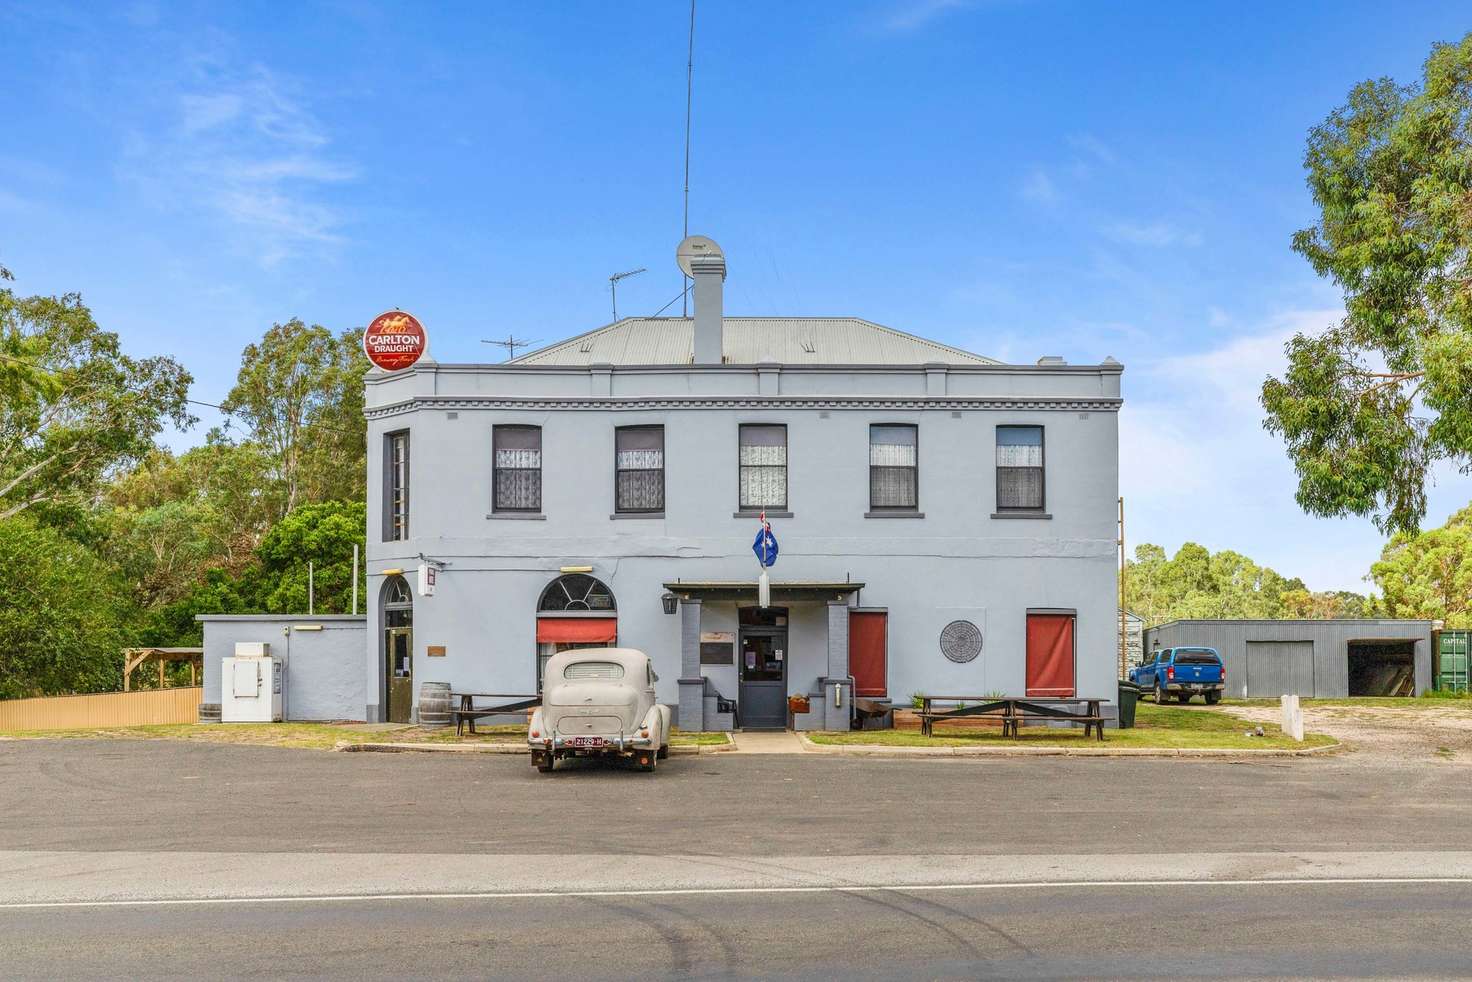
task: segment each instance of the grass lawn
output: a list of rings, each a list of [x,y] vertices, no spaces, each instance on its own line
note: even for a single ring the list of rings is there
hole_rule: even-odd
[[[1304,749],[1333,743],[1332,737],[1309,733],[1301,744],[1284,735],[1276,725],[1264,724],[1265,737],[1250,737],[1243,735],[1254,725],[1224,714],[1142,702],[1137,705],[1136,727],[1126,730],[1107,729],[1104,748],[1206,749]],[[835,745],[932,746],[954,747],[987,746],[1087,747],[1100,745],[1094,738],[1084,739],[1081,725],[1066,731],[1042,727],[1023,727],[1019,739],[1001,737],[1000,729],[947,731],[945,723],[936,726],[936,736],[927,738],[916,731],[885,730],[879,731],[825,732],[808,734],[814,743]]]
[[[100,739],[171,740],[332,750],[339,742],[360,743],[376,742],[453,744],[498,743],[524,743],[526,732],[525,725],[479,726],[477,734],[457,738],[453,728],[370,728],[363,725],[289,722],[281,723],[182,724],[86,729],[0,732],[0,739]],[[670,741],[672,746],[718,745],[730,742],[724,733],[683,733],[673,730]]]

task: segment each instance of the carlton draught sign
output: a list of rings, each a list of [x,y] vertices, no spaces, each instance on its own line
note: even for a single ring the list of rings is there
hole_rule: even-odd
[[[395,310],[381,314],[370,323],[364,333],[363,344],[366,355],[373,364],[384,371],[395,371],[409,368],[417,362],[424,352],[427,343],[426,334],[420,322],[410,313]]]

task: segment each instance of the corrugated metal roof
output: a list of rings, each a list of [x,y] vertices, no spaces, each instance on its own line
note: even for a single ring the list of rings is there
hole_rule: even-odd
[[[726,364],[753,364],[761,362],[840,365],[1001,364],[995,360],[856,318],[752,317],[725,317],[723,347]],[[693,356],[693,321],[689,318],[626,318],[606,326],[514,359],[512,363],[534,365],[637,365],[690,364]]]

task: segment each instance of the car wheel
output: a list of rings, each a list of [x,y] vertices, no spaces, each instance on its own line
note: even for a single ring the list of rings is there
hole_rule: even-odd
[[[1208,692],[1203,696],[1207,705],[1214,705],[1220,703],[1222,695],[1222,693],[1213,691],[1214,692]]]
[[[551,753],[543,752],[534,752],[532,755],[533,763],[539,772],[548,773],[554,771],[555,759]]]
[[[657,759],[663,760],[669,758],[669,748],[668,743],[664,745],[660,746],[657,752]]]
[[[1163,705],[1166,703],[1167,699],[1166,691],[1162,685],[1156,689],[1156,700],[1157,705]]]

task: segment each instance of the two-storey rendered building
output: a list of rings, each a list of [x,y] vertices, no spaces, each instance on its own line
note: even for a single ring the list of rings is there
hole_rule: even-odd
[[[614,644],[644,649],[655,659],[660,699],[677,707],[677,726],[690,730],[789,726],[788,695],[811,695],[810,710],[791,720],[797,727],[845,728],[854,696],[907,702],[912,693],[1114,697],[1117,654],[1116,563],[1120,365],[1112,360],[1083,367],[1046,357],[1034,365],[1009,365],[854,318],[724,318],[724,258],[696,259],[693,318],[628,318],[503,364],[455,365],[430,362],[367,378],[369,594],[366,719],[409,720],[426,680],[486,694],[534,692],[544,660],[567,646]],[[768,607],[759,607],[754,541],[763,512],[780,543]],[[415,581],[421,563],[435,570],[431,595]]]

